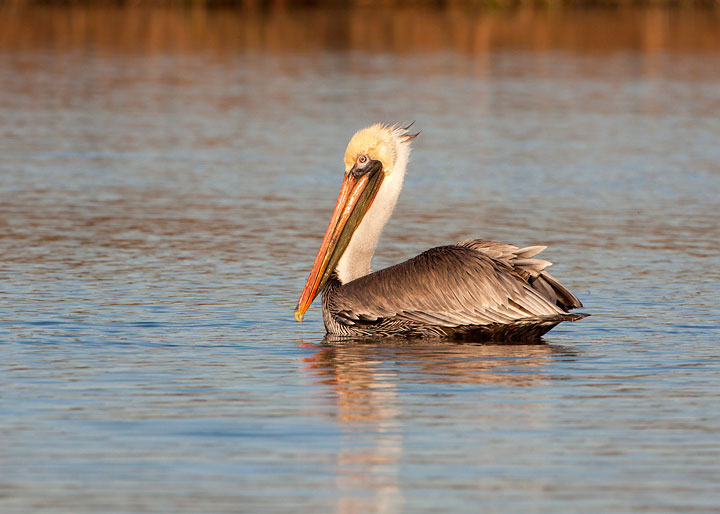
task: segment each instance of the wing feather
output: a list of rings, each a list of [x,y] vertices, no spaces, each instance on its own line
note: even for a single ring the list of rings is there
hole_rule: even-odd
[[[376,321],[390,318],[401,319],[445,327],[499,323],[510,323],[519,320],[565,313],[563,306],[558,304],[554,288],[558,286],[571,295],[551,277],[534,287],[531,281],[539,282],[550,262],[531,258],[545,248],[541,246],[519,248],[512,245],[483,240],[469,240],[456,245],[434,248],[408,261],[362,277],[339,287],[333,299],[336,313],[349,322]]]

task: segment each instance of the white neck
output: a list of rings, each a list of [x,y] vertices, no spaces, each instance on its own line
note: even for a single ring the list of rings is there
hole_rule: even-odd
[[[396,159],[391,173],[385,177],[377,194],[370,208],[356,230],[338,263],[336,270],[340,282],[344,284],[370,273],[371,269],[371,261],[383,229],[391,215],[396,204],[402,187],[410,152],[410,142],[401,142],[398,137],[395,142],[396,146]]]

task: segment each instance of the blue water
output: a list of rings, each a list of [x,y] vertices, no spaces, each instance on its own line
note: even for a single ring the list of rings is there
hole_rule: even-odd
[[[0,431],[0,509],[4,512],[714,512],[720,509],[720,279],[720,145],[720,59],[714,54],[496,52],[486,59],[452,53],[404,55],[314,51],[306,54],[181,55],[35,50],[0,54]],[[319,305],[312,307],[301,325],[291,315],[325,228],[341,181],[343,148],[354,131],[375,121],[413,121],[424,132],[416,139],[403,195],[378,249],[374,267],[381,268],[438,245],[476,236],[526,245],[545,244],[553,273],[577,293],[592,317],[551,330],[541,345],[486,345],[412,341],[342,346],[325,345]]]

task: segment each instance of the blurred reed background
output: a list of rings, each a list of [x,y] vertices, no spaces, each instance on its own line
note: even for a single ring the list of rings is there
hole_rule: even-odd
[[[717,0],[691,1],[646,1],[611,0],[595,1],[551,0],[523,2],[498,0],[430,1],[359,0],[347,1],[276,0],[123,2],[90,1],[70,3],[11,0],[0,4],[0,48],[11,51],[47,47],[61,51],[74,48],[136,52],[169,52],[210,51],[232,53],[239,50],[288,51],[310,51],[320,49],[359,50],[376,52],[451,51],[472,53],[498,49],[562,50],[598,52],[627,51],[717,51],[720,47],[720,4]]]

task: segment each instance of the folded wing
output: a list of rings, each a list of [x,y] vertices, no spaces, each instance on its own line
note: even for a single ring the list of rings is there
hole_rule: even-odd
[[[546,247],[538,246],[522,248],[509,244],[473,239],[450,246],[433,248],[405,262],[362,277],[341,286],[333,297],[331,308],[337,320],[349,325],[392,319],[423,323],[443,327],[456,327],[472,325],[507,324],[530,319],[556,316],[581,305],[577,298],[544,270],[551,262],[533,258]]]

